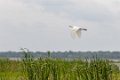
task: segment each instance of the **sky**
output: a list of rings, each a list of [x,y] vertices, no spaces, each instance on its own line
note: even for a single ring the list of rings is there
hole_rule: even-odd
[[[120,0],[0,0],[0,51],[20,51],[21,48],[27,48],[32,51],[49,51],[47,50],[54,51],[70,51],[68,50],[77,51],[100,51],[98,50],[107,51],[120,51],[120,33],[119,35],[120,29]],[[70,32],[68,26],[70,25],[81,26],[88,29],[87,32],[83,30],[81,38],[72,39],[70,35]]]

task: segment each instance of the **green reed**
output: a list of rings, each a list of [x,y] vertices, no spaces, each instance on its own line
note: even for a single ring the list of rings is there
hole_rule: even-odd
[[[27,75],[28,76],[26,76],[28,80],[113,80],[114,68],[113,68],[111,63],[107,60],[105,60],[94,58],[95,59],[88,61],[87,59],[86,61],[82,60],[72,60],[68,61],[70,60],[57,59],[53,59],[48,57],[46,58],[39,58],[35,60],[34,61],[33,57],[27,56],[23,61],[25,67],[24,68]],[[30,55],[28,51],[26,54],[29,54]],[[50,52],[49,53],[50,55]]]
[[[119,70],[117,66],[112,64],[110,61],[101,59],[95,58],[91,60],[80,60],[82,59],[68,60],[64,59],[52,58],[50,56],[51,53],[49,51],[48,56],[49,57],[43,58],[38,58],[36,59],[32,56],[30,51],[29,50],[25,51],[23,49],[24,59],[23,57],[22,61],[13,61],[6,59],[0,59],[0,80],[119,80],[120,77],[118,76],[120,75]]]

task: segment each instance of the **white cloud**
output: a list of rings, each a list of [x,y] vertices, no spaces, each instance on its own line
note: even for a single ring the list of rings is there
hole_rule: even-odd
[[[119,43],[118,43],[120,39],[118,33],[120,29],[119,27],[120,23],[119,24],[120,19],[119,12],[120,12],[119,7],[120,2],[117,0],[88,0],[56,0],[27,0],[0,0],[0,33],[1,42],[0,40],[1,50],[17,50],[22,47],[26,47],[30,49],[31,50],[40,50],[44,51],[49,50],[101,50],[108,50],[110,49],[115,50],[119,50]],[[82,37],[81,39],[73,40],[70,37],[68,29],[68,25],[71,25],[81,25],[85,26],[88,30],[87,32],[83,32]]]

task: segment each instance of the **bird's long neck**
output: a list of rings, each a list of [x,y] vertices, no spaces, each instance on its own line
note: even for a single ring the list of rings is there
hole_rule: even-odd
[[[88,30],[84,28],[83,28],[80,29],[86,31]]]

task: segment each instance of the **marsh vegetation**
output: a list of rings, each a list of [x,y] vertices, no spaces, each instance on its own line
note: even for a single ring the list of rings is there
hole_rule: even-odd
[[[50,52],[48,52],[48,57],[34,59],[34,58],[31,54],[31,52],[27,51],[23,51],[24,57],[21,61],[17,60],[18,61],[6,59],[0,59],[0,80],[119,80],[119,68],[110,61],[109,60],[97,59],[96,57],[91,60],[90,61],[86,59],[84,60],[79,59],[69,60],[57,58],[51,58],[50,56]]]

